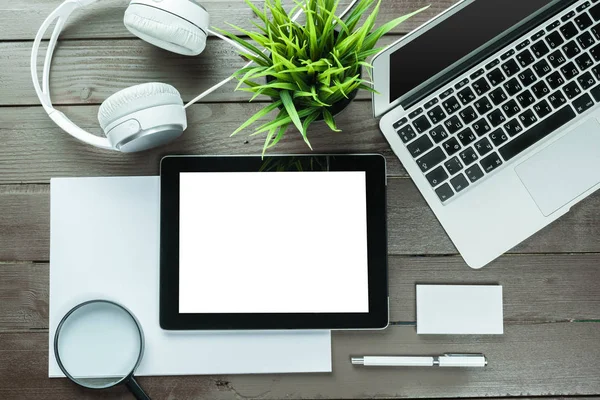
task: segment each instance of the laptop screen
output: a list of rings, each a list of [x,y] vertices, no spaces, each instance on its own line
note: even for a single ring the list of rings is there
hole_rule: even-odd
[[[472,54],[492,40],[547,6],[564,0],[475,0],[443,20],[434,27],[426,31],[404,45],[390,55],[390,79],[389,102],[391,103],[415,90],[443,74],[449,68],[456,65],[466,57]]]

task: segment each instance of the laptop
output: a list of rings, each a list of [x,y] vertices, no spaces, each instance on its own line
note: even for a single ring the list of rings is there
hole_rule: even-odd
[[[464,0],[374,56],[374,88],[379,92],[373,96],[374,116],[380,118],[380,129],[468,265],[479,269],[569,211],[571,207],[600,188],[600,0]]]

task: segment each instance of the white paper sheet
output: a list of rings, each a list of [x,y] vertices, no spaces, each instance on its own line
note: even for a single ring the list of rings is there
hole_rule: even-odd
[[[425,285],[417,284],[416,288],[417,306],[417,334],[503,334],[503,313],[502,286],[498,285]]]
[[[86,300],[101,298],[116,301],[131,310],[141,323],[145,335],[146,345],[143,359],[137,371],[136,375],[172,375],[325,372],[331,372],[331,337],[329,331],[201,332],[177,332],[163,331],[158,324],[159,190],[159,177],[113,177],[109,178],[57,178],[51,180],[51,213],[49,377],[64,376],[57,365],[53,350],[54,332],[63,315],[74,306]]]

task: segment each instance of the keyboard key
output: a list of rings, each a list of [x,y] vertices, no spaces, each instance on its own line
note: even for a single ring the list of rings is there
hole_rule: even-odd
[[[445,142],[444,142],[442,146],[446,152],[449,156],[453,155],[461,149],[461,145],[459,143],[456,138],[452,137]]]
[[[408,121],[406,117],[403,118],[393,124],[393,128],[397,130],[399,127],[403,125]]]
[[[574,11],[570,11],[570,12],[564,15],[561,19],[561,21],[565,22],[572,18],[576,15],[576,12]]]
[[[581,114],[589,109],[594,106],[594,102],[590,96],[586,93],[573,101],[573,106],[577,112],[577,113]]]
[[[600,102],[600,85],[598,85],[590,91],[590,92],[596,101]]]
[[[526,67],[534,62],[535,60],[533,56],[529,50],[525,50],[515,57],[522,67]]]
[[[463,166],[459,160],[456,156],[449,160],[444,163],[444,165],[450,174],[451,175],[453,175],[463,169]]]
[[[600,66],[598,66],[593,68],[592,67],[592,72],[594,77],[598,80],[600,80]]]
[[[525,112],[520,115],[519,114],[519,119],[522,124],[525,128],[527,128],[537,122],[537,118],[532,110],[526,110]]]
[[[565,39],[569,40],[570,39],[574,37],[578,34],[578,30],[575,25],[571,22],[568,22],[568,23],[564,25],[560,28],[560,32],[564,35]]]
[[[574,21],[575,23],[579,28],[582,31],[589,27],[593,24],[593,22],[590,17],[585,13],[583,13],[575,17]]]
[[[597,5],[589,9],[589,12],[593,19],[596,21],[600,20],[600,5]],[[593,1],[596,2],[598,1]]]
[[[430,130],[429,135],[433,140],[436,144],[438,144],[442,141],[448,137],[448,135],[446,131],[442,125],[440,125]]]
[[[590,1],[586,1],[586,2],[577,7],[576,10],[578,12],[580,12],[590,7],[591,4]],[[598,0],[593,0],[596,1]]]
[[[575,41],[576,40],[572,40],[566,44],[562,47],[562,49],[565,54],[567,58],[573,58],[580,54],[581,53],[581,49],[580,48]]]
[[[429,109],[430,108],[436,104],[437,104],[439,100],[436,98],[434,98],[428,101],[428,102],[424,104],[425,109]]]
[[[444,122],[444,125],[447,130],[450,134],[454,134],[455,133],[459,130],[463,128],[463,125],[461,121],[455,116],[454,116]]]
[[[503,85],[509,96],[513,96],[522,90],[522,86],[516,78],[513,78],[507,82]]]
[[[502,69],[508,78],[519,72],[520,68],[516,61],[513,58],[502,65]]]
[[[481,116],[482,115],[483,115],[490,111],[493,107],[489,100],[488,101],[487,97],[482,97],[474,103],[475,108]]]
[[[595,40],[593,36],[588,32],[585,32],[577,38],[577,40],[579,44],[584,50],[592,46],[595,42]]]
[[[468,166],[469,165],[476,161],[479,157],[475,151],[474,152],[473,148],[469,147],[460,153],[459,155],[463,163]]]
[[[599,21],[600,19],[600,4],[589,9],[589,12],[592,17],[595,21]]]
[[[475,148],[480,156],[483,156],[493,150],[493,148],[491,144],[487,138],[483,138],[474,145]]]
[[[525,69],[527,70],[521,72],[518,76],[523,86],[526,87],[530,85],[536,81],[537,79],[535,75],[531,69]]]
[[[499,68],[494,69],[494,70],[487,74],[487,77],[492,86],[496,86],[503,82],[506,78],[502,72]]]
[[[460,101],[465,105],[469,103],[474,100],[475,100],[476,97],[471,88],[467,87],[457,93],[457,95]]]
[[[565,63],[566,59],[560,50],[556,50],[556,51],[549,55],[548,59],[553,67],[556,68]]]
[[[584,71],[589,68],[594,64],[590,56],[586,53],[585,53],[580,56],[576,58],[576,62],[579,67],[582,71]]]
[[[489,137],[493,144],[497,147],[499,146],[508,140],[508,137],[504,131],[500,128],[491,133]]]
[[[558,27],[559,25],[560,27],[560,21],[556,20],[558,21],[555,21],[546,27],[546,30],[549,32]]]
[[[442,104],[448,115],[450,115],[455,112],[459,110],[461,106],[456,97],[453,96],[442,102]]]
[[[439,97],[443,100],[449,96],[454,93],[454,89],[450,88],[449,88],[442,93],[441,93]]]
[[[416,161],[418,165],[422,172],[426,172],[440,163],[446,159],[446,155],[445,154],[440,147],[436,147],[436,148],[423,156]]]
[[[472,86],[476,93],[480,96],[490,90],[490,87],[485,78],[481,78],[473,83]]]
[[[441,201],[444,202],[451,198],[454,194],[449,184],[447,182],[435,190],[436,193]]]
[[[479,77],[485,73],[484,69],[479,69],[479,70],[470,75],[470,79],[473,80]]]
[[[488,118],[493,127],[495,127],[505,122],[506,118],[505,117],[500,109],[496,109],[496,110],[489,114]]]
[[[475,132],[480,137],[485,135],[486,134],[490,131],[491,131],[491,127],[489,123],[484,119],[481,119],[473,124],[472,127]]]
[[[506,124],[505,123],[504,128],[506,132],[511,137],[513,137],[520,133],[523,129],[517,119],[513,119]]]
[[[595,85],[595,81],[590,72],[585,73],[576,79],[579,83],[583,91],[587,90],[593,86]]]
[[[474,183],[480,179],[484,176],[484,174],[480,167],[476,164],[467,169],[465,172],[467,176],[471,183]]]
[[[432,109],[427,113],[430,119],[433,124],[436,124],[440,122],[446,118],[446,115],[440,106],[436,106],[436,107]]]
[[[550,52],[548,51],[550,51],[548,47],[543,41],[540,41],[532,45],[531,49],[536,57],[540,58],[544,56]]]
[[[528,107],[535,102],[535,99],[529,90],[527,90],[517,95],[517,99],[522,108],[526,108]]]
[[[498,105],[504,102],[507,98],[507,96],[503,89],[499,87],[494,90],[494,91],[490,92],[489,97],[495,105]]]
[[[518,45],[517,45],[516,49],[519,51],[523,49],[528,46],[531,42],[528,40],[524,40],[526,41],[522,42]]]
[[[455,89],[457,89],[457,90],[465,86],[469,83],[469,79],[467,78],[466,78],[462,80],[455,85]]]
[[[550,86],[550,88],[554,90],[565,83],[565,81],[562,77],[558,71],[555,71],[546,78],[547,81]]]
[[[590,54],[596,62],[600,61],[600,44],[594,47],[590,50]]]
[[[519,112],[521,111],[521,109],[518,105],[516,101],[514,99],[509,101],[502,105],[502,109],[508,118],[511,118]]]
[[[497,168],[502,165],[502,161],[498,155],[498,154],[494,152],[481,160],[481,165],[486,173],[490,173]]]
[[[426,173],[426,177],[432,187],[436,187],[448,178],[448,174],[446,172],[443,167],[440,166],[433,170],[427,174]]]
[[[515,54],[515,50],[513,49],[505,53],[500,57],[502,59],[500,60],[505,60],[514,55]]]
[[[476,140],[476,136],[470,128],[466,128],[466,129],[460,132],[457,136],[463,146],[466,146]]]
[[[500,60],[496,59],[492,61],[485,66],[486,70],[489,70],[500,64]]]
[[[533,69],[540,78],[548,74],[551,70],[551,68],[547,61],[543,59],[533,65]]]
[[[550,90],[547,85],[544,81],[539,81],[531,87],[531,90],[534,95],[539,99],[546,96],[548,94],[549,94]]]
[[[500,154],[505,161],[507,161],[513,158],[531,146],[552,133],[573,119],[576,115],[572,108],[570,106],[566,106],[551,114],[549,117],[509,142],[499,149]]]
[[[559,90],[549,96],[548,99],[552,105],[555,109],[562,107],[566,102],[567,101],[565,97],[560,90]]]
[[[468,106],[468,107],[462,110],[459,114],[464,124],[467,125],[474,121],[477,117],[477,115],[474,109],[470,106]]]
[[[450,182],[455,191],[458,193],[465,189],[469,184],[467,180],[463,174],[460,174],[450,180]]]
[[[536,34],[532,36],[532,38],[534,41],[544,36],[545,33],[544,30],[542,30],[536,33]]]
[[[412,121],[415,128],[418,133],[421,133],[427,130],[431,127],[431,124],[424,115]]]
[[[552,109],[546,100],[542,100],[542,101],[536,104],[533,108],[537,115],[540,119],[544,118],[552,112]]]
[[[413,111],[407,116],[411,119],[412,119],[419,115],[423,112],[423,109],[419,107]]]
[[[562,67],[561,66],[561,71],[567,80],[569,80],[573,78],[579,74],[579,71],[573,62],[569,62],[569,63]]]
[[[600,40],[600,24],[599,24],[595,26],[591,29],[591,31],[594,35],[596,39]]]
[[[576,97],[580,94],[581,94],[581,90],[575,81],[572,81],[572,82],[564,86],[563,89],[564,94],[566,95],[568,99],[572,99]]]
[[[558,31],[555,31],[551,33],[546,37],[546,40],[548,44],[552,49],[556,48],[565,42],[561,35]]]
[[[403,142],[406,143],[415,138],[416,134],[413,129],[411,125],[406,125],[399,130],[397,132]]]
[[[411,155],[415,158],[420,156],[433,147],[433,143],[428,136],[425,135],[412,142],[406,146]]]

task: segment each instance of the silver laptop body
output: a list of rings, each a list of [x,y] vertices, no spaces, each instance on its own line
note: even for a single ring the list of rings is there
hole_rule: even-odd
[[[380,118],[380,128],[395,153],[469,266],[479,269],[569,211],[571,207],[600,188],[600,0],[464,0],[393,44],[374,57],[373,87],[380,93],[373,95],[374,116]],[[494,4],[509,8],[511,3],[519,13],[529,13],[511,26],[440,71],[421,72],[442,59],[447,62],[457,55],[443,49],[464,46],[476,37],[494,34],[484,28],[494,24]],[[482,2],[490,14],[481,22],[481,28],[465,28],[460,44],[444,33],[442,29],[457,28],[468,13],[481,15]],[[423,46],[437,36],[440,46],[431,54],[431,45]],[[535,2],[539,3],[535,11],[520,9]]]

